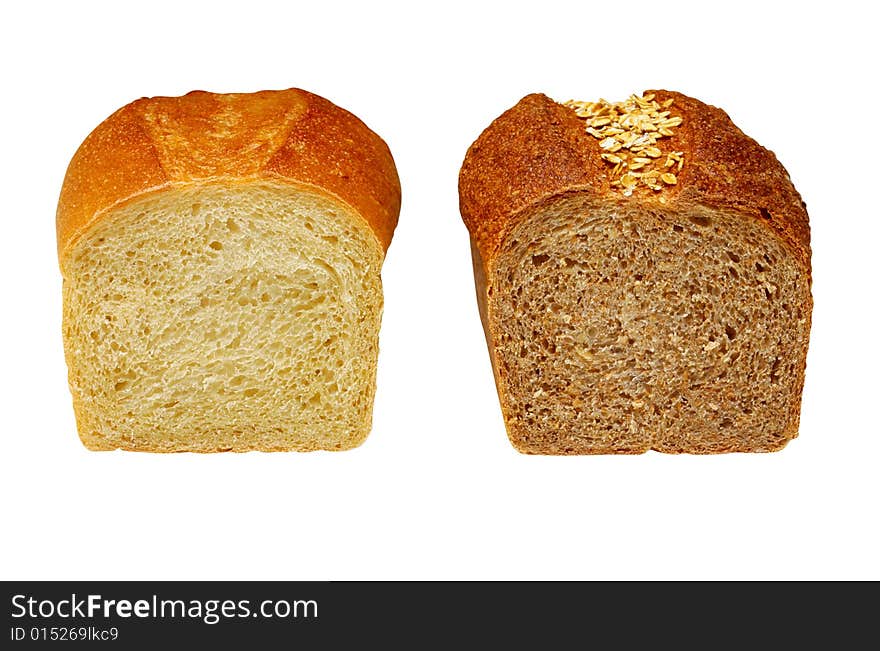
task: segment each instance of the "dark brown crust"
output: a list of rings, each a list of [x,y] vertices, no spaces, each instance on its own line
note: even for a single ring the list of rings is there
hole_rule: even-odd
[[[656,202],[660,198],[647,188],[626,199],[610,186],[609,167],[601,159],[597,140],[584,132],[585,124],[570,109],[541,94],[531,94],[500,116],[482,133],[467,153],[459,177],[460,210],[464,221],[489,269],[505,236],[518,222],[524,208],[551,196],[574,191],[584,191],[600,199],[628,202]],[[659,102],[674,98],[672,114],[683,117],[683,124],[675,129],[675,135],[662,141],[665,148],[684,152],[685,163],[675,187],[663,189],[662,195],[671,208],[686,209],[689,204],[729,210],[761,221],[780,235],[796,252],[806,272],[810,273],[810,235],[807,211],[787,172],[773,154],[738,129],[724,111],[674,91],[652,91]]]
[[[400,210],[400,185],[394,162],[386,143],[355,116],[320,97],[299,89],[241,94],[215,94],[197,90],[181,97],[142,98],[122,108],[101,123],[85,140],[70,162],[60,195],[56,219],[59,257],[61,261],[72,245],[109,208],[149,192],[160,191],[179,184],[220,181],[227,182],[271,180],[312,186],[345,202],[367,221],[385,250],[390,243]]]
[[[600,159],[598,143],[584,131],[583,124],[573,111],[539,94],[525,96],[517,105],[501,115],[485,130],[467,152],[459,177],[460,212],[485,262],[494,256],[507,232],[515,225],[517,212],[549,196],[572,189],[598,193],[607,193],[610,184],[604,173],[604,162]]]

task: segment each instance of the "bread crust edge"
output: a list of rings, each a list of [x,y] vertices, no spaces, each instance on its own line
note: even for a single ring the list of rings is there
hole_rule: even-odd
[[[265,180],[310,186],[344,202],[366,221],[386,253],[397,224],[401,201],[400,183],[393,157],[386,143],[353,114],[323,98],[300,89],[239,94],[218,94],[195,90],[181,97],[141,98],[115,111],[89,134],[72,157],[63,182],[56,213],[57,252],[61,266],[79,238],[116,209],[148,193],[157,193],[183,184]],[[206,129],[205,116],[223,116],[224,104],[231,104],[238,113],[235,123],[221,139]],[[157,138],[146,118],[152,112],[169,119],[170,138]],[[285,119],[284,132],[266,134],[266,123],[261,117],[270,112]],[[169,166],[167,161],[184,136],[188,157],[174,159],[181,165]],[[248,146],[261,153],[247,159],[241,154]],[[211,157],[209,166],[197,164],[200,158]]]
[[[673,99],[672,112],[684,119],[673,136],[663,141],[665,146],[684,153],[685,163],[675,186],[667,187],[656,197],[648,188],[641,188],[629,198],[613,187],[597,140],[585,132],[583,123],[572,110],[542,94],[529,94],[493,121],[469,148],[459,173],[459,195],[461,216],[487,267],[491,268],[507,234],[525,217],[529,207],[566,192],[584,192],[598,200],[639,203],[662,209],[667,206],[683,212],[691,205],[732,211],[757,221],[780,235],[795,253],[808,276],[811,271],[810,227],[806,206],[776,155],[742,132],[723,110],[672,90],[647,90],[661,102]]]

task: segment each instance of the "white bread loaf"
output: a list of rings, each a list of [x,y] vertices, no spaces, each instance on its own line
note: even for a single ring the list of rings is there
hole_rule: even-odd
[[[509,438],[520,452],[547,454],[632,453],[650,451],[701,453],[778,450],[797,435],[812,307],[809,222],[805,206],[777,157],[741,132],[723,111],[678,93],[657,90],[618,104],[573,102],[562,105],[542,95],[527,96],[488,127],[467,152],[460,174],[460,210],[471,235],[478,300]]]
[[[370,431],[383,298],[379,273],[400,212],[400,187],[393,160],[385,143],[352,114],[313,94],[293,89],[245,94],[190,93],[185,96],[142,99],[123,107],[98,126],[75,153],[63,184],[57,212],[58,251],[63,280],[63,333],[70,384],[80,438],[89,449],[154,451],[341,450],[359,445]]]

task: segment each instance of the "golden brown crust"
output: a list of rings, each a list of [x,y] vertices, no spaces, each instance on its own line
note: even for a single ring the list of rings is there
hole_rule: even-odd
[[[57,209],[56,225],[59,260],[73,243],[94,221],[101,212],[116,202],[168,185],[169,181],[136,106],[129,104],[116,112],[99,125],[83,142],[72,159],[63,183]]]
[[[367,220],[386,251],[392,238],[400,210],[401,192],[397,172],[389,150],[385,143],[362,122],[352,114],[315,95],[307,94],[309,101],[308,110],[292,126],[283,145],[267,163],[265,173],[317,186],[340,197],[355,207]]]
[[[586,192],[598,198],[624,202],[655,202],[659,199],[645,187],[627,198],[610,186],[609,167],[601,160],[598,141],[584,132],[584,124],[571,109],[540,94],[531,94],[500,116],[485,130],[467,152],[459,178],[460,206],[462,216],[486,264],[490,266],[505,236],[517,224],[525,208],[547,198],[570,192]],[[773,154],[738,129],[723,110],[676,92],[661,90],[653,91],[658,102],[674,99],[672,112],[684,119],[671,138],[663,141],[672,149],[684,152],[685,163],[676,185],[661,192],[669,208],[684,209],[693,204],[732,211],[759,220],[774,230],[795,250],[806,272],[810,273],[810,235],[807,211],[787,172]]]
[[[313,186],[350,204],[369,224],[385,250],[390,243],[400,209],[400,185],[393,159],[386,143],[355,116],[324,99],[300,89],[242,94],[215,94],[197,90],[181,97],[142,98],[122,108],[101,123],[84,141],[70,163],[60,195],[56,219],[59,259],[63,258],[72,245],[108,209],[148,192],[158,191],[179,184],[221,181],[275,180]]]

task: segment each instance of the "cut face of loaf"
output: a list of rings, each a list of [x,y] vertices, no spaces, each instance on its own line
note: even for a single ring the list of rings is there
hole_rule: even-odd
[[[144,196],[108,214],[62,258],[65,348],[80,437],[88,448],[160,451],[335,450],[358,446],[368,434],[371,422],[382,303],[380,273],[384,250],[367,223],[345,203],[303,186],[257,181],[226,184],[195,184]]]
[[[521,452],[548,454],[670,452],[704,453],[778,450],[797,434],[811,308],[810,277],[785,242],[757,220],[726,211],[696,206],[676,210],[657,204],[602,200],[578,193],[549,201],[527,213],[507,236],[488,267],[474,246],[479,296],[509,438]]]

